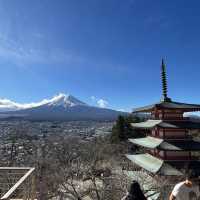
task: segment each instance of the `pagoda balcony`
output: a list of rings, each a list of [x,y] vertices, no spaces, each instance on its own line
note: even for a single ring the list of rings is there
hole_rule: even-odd
[[[189,155],[185,156],[178,156],[180,155],[173,156],[165,155],[161,155],[158,153],[154,153],[150,151],[146,151],[153,156],[154,156],[165,161],[193,161],[198,160],[198,157],[196,156],[189,156],[191,155],[187,156]]]
[[[172,157],[174,156],[169,156],[162,158],[164,157],[160,156],[158,157],[162,159],[165,161],[191,161],[198,160],[198,158],[194,156],[188,157],[189,156],[182,157],[184,156],[176,156]]]
[[[191,135],[179,136],[177,137],[176,135],[172,136],[174,135],[168,136],[167,135],[163,136],[157,135],[157,136],[150,134],[150,136],[161,139],[170,140],[168,141],[173,140],[188,140],[188,141],[192,139],[192,136]]]
[[[151,116],[147,119],[154,120],[159,120],[174,121],[190,121],[190,117],[159,117]]]

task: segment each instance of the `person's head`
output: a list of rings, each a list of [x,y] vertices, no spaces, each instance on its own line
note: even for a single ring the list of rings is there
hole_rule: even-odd
[[[144,199],[144,195],[142,191],[138,182],[137,181],[133,181],[131,184],[129,192],[129,194],[133,196],[138,198],[139,199],[140,197],[141,200]]]
[[[190,187],[195,183],[198,178],[198,177],[194,171],[191,171],[186,174],[185,184]]]

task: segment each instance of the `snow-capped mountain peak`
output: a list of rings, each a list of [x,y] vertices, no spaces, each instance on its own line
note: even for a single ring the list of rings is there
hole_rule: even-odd
[[[57,95],[50,99],[43,99],[42,101],[30,103],[19,103],[12,101],[8,99],[3,98],[1,99],[0,97],[0,112],[13,111],[28,109],[34,108],[45,105],[52,106],[61,106],[66,107],[64,108],[71,107],[77,105],[84,105],[86,106],[87,104],[81,101],[70,95],[69,95],[61,93]]]
[[[70,95],[65,94],[61,93],[56,96],[50,99],[45,99],[39,102],[34,103],[22,104],[11,101],[7,99],[0,99],[0,111],[4,113],[2,113],[2,118],[6,118],[11,117],[28,120],[37,120],[42,121],[40,120],[65,121],[72,121],[77,120],[81,121],[90,120],[115,120],[118,116],[124,114],[121,112],[109,109],[91,106],[81,101]]]
[[[60,94],[51,99],[47,104],[47,105],[52,106],[57,106],[70,107],[80,105],[87,105],[87,104],[79,100],[71,95],[68,95],[61,93]]]

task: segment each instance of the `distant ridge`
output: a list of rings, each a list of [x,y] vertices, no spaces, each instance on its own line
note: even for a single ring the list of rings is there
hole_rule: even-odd
[[[17,119],[17,118],[26,120],[45,121],[65,121],[88,120],[111,121],[116,120],[116,118],[120,115],[127,115],[128,113],[105,108],[101,108],[93,106],[91,106],[83,102],[71,95],[61,94],[60,94],[49,100],[43,101],[42,103],[34,104],[32,106],[27,104],[27,107],[22,107],[16,108],[15,106],[15,110],[10,111],[1,113],[1,119]]]

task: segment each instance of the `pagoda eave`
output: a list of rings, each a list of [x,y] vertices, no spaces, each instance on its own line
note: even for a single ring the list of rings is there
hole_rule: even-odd
[[[148,121],[137,123],[131,123],[131,125],[133,128],[142,129],[151,129],[158,125],[163,121],[161,120],[146,120]]]
[[[178,169],[182,169],[187,168],[185,169],[189,168],[189,169],[194,171],[198,177],[199,175],[200,177],[200,161],[198,160],[193,160],[189,161],[170,161],[166,163],[168,163],[172,166],[177,168]]]
[[[184,112],[191,112],[200,111],[200,105],[198,104],[190,104],[178,102],[170,101],[163,101],[153,104],[142,107],[137,108],[133,110],[133,113],[146,112],[151,112],[155,110],[156,109],[165,109],[176,110],[180,110]]]
[[[149,137],[134,139],[129,139],[130,142],[136,145],[147,148],[154,149],[158,147],[163,141],[163,139],[156,138],[148,136]]]
[[[128,159],[138,166],[145,169],[147,171],[153,174],[157,174],[167,176],[181,176],[183,175],[182,172],[181,172],[167,163],[166,163],[162,160],[155,157],[147,153],[144,154],[128,155],[125,156],[128,158]]]
[[[156,148],[160,150],[169,151],[199,151],[200,149],[200,143],[199,141],[191,140],[170,140],[168,141],[158,138],[148,136],[144,138],[133,139],[129,139],[130,142],[136,145],[147,148],[151,149],[155,149]]]

